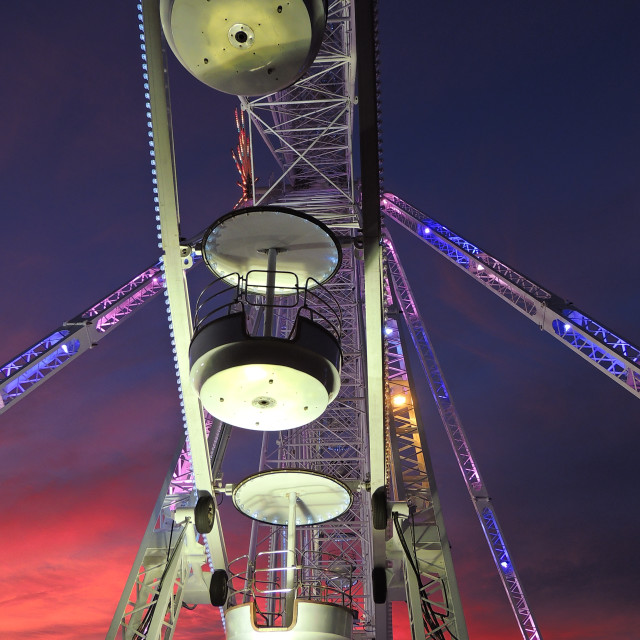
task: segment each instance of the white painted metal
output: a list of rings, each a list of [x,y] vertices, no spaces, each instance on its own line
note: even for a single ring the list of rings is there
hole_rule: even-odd
[[[355,90],[355,46],[353,6],[350,0],[330,0],[328,4],[327,27],[321,49],[308,73],[293,86],[276,94],[256,99],[240,99],[243,107],[282,169],[282,173],[262,192],[253,194],[254,204],[277,201],[305,211],[334,228],[357,228],[353,176],[352,147],[353,112],[356,101]],[[345,202],[350,207],[345,211]]]
[[[238,210],[225,216],[210,228],[203,238],[203,255],[208,266],[217,276],[224,277],[231,273],[237,273],[246,278],[249,272],[254,271],[248,279],[247,292],[265,295],[267,275],[275,270],[268,268],[269,249],[277,252],[277,269],[274,294],[280,296],[295,293],[298,286],[304,286],[309,278],[320,284],[331,278],[339,266],[340,252],[334,235],[322,225],[285,208],[270,207],[261,209],[251,208]],[[227,278],[233,285],[237,278]],[[315,287],[315,282],[309,282],[309,288]]]
[[[276,290],[277,279],[277,257],[280,250],[278,247],[271,245],[267,251],[267,261],[266,288],[264,320],[264,337],[271,337],[273,334],[273,329],[274,311],[273,307]]]
[[[181,556],[181,596],[183,603],[191,605],[208,601],[208,575],[202,571],[202,565],[207,564],[213,569],[208,544],[196,544],[193,524],[188,524],[185,534],[188,544],[175,544],[182,528],[177,526],[174,511],[192,505],[197,494],[188,447],[183,439],[175,458],[175,466],[170,467],[155,506],[107,634],[107,640],[125,637],[128,629],[137,628],[144,615],[163,617],[163,612],[156,606],[149,612],[150,607],[149,594],[160,588],[159,581],[173,550],[177,549]],[[207,425],[213,472],[217,473],[224,455],[230,431],[229,427],[207,417]],[[179,611],[164,613],[175,620]],[[165,635],[163,640],[168,640],[172,635]]]
[[[343,483],[326,475],[301,469],[288,468],[260,472],[241,481],[233,488],[233,501],[236,508],[248,517],[270,524],[287,525],[291,523],[290,508],[291,495],[295,492],[300,512],[294,522],[299,526],[323,523],[343,515],[351,506],[352,496],[348,487]]]
[[[228,367],[215,372],[207,369],[207,353],[192,365],[200,397],[207,410],[223,421],[245,429],[277,431],[284,429],[298,427],[313,420],[323,413],[332,398],[321,380],[296,366],[257,362]],[[197,379],[201,366],[207,379],[203,382]],[[247,351],[252,349],[253,343],[246,343]],[[288,353],[285,342],[282,346],[283,353]],[[303,356],[294,351],[292,355]]]
[[[296,530],[298,493],[292,488],[287,495],[289,505],[286,523],[287,527],[286,563],[285,574],[285,604],[284,627],[292,626],[294,614],[294,605],[296,598]]]
[[[213,494],[214,488],[204,416],[197,395],[189,383],[189,363],[188,352],[192,331],[191,313],[184,268],[191,265],[190,251],[185,252],[180,243],[178,204],[171,127],[165,87],[159,8],[156,0],[144,0],[142,4],[143,28],[143,45],[146,77],[145,94],[149,107],[152,135],[152,167],[157,193],[156,202],[163,253],[162,261],[164,273],[171,334],[175,347],[176,370],[183,408],[191,466],[196,491]],[[210,562],[217,568],[227,567],[226,553],[219,515],[215,520],[213,531],[207,535],[206,551]],[[155,639],[159,636],[169,603],[174,600],[170,597],[166,603],[160,599],[153,609],[150,629],[154,632],[147,637]],[[178,558],[182,563],[182,553],[177,553]],[[170,618],[179,613],[179,607]]]
[[[357,639],[388,637],[386,606],[373,604],[370,577],[373,566],[386,566],[385,533],[372,531],[368,486],[382,486],[387,482],[382,330],[383,326],[382,253],[376,228],[377,204],[364,215],[368,221],[364,256],[352,246],[355,229],[361,224],[352,177],[352,114],[355,101],[354,74],[353,5],[346,1],[329,2],[329,24],[322,50],[306,76],[293,87],[272,96],[250,101],[244,98],[241,102],[282,167],[282,174],[261,194],[254,193],[254,202],[272,202],[295,207],[315,217],[343,236],[345,245],[343,267],[326,285],[341,307],[343,322],[344,385],[336,401],[313,423],[266,440],[264,467],[281,469],[301,467],[349,480],[357,490],[351,508],[341,517],[299,534],[303,544],[301,552],[312,558],[319,553],[341,559],[349,568],[350,605],[356,613],[352,631]],[[256,558],[267,557],[272,576],[278,569],[278,548],[286,553],[292,544],[273,527],[258,525],[255,540]],[[277,610],[266,612],[266,620],[277,620]],[[286,323],[277,330],[287,331]]]
[[[364,347],[364,273],[361,252],[352,247],[354,232],[360,225],[353,178],[352,145],[353,111],[355,103],[355,49],[353,4],[347,0],[329,1],[327,30],[321,50],[310,70],[296,85],[275,95],[253,100],[242,99],[243,107],[280,166],[282,171],[266,188],[254,193],[254,203],[278,203],[299,209],[325,223],[343,238],[343,263],[339,273],[325,285],[340,305],[342,316],[342,347],[344,359],[340,394],[317,421],[300,428],[268,439],[265,468],[303,467],[361,484],[370,477]],[[345,516],[305,532],[302,550],[330,552],[354,569],[350,579],[352,600],[354,638],[385,638],[387,633],[384,607],[378,620],[371,593],[372,545],[369,493],[361,488],[355,495],[353,504]],[[256,527],[256,549],[277,549],[281,544],[277,532],[263,524]]]
[[[292,623],[287,629],[261,629],[256,627],[254,622],[255,618],[252,604],[245,604],[230,608],[227,613],[228,625],[227,640],[262,640],[267,637],[271,640],[351,640],[352,613],[346,608],[341,606],[296,600]]]
[[[0,414],[15,404],[78,356],[92,348],[108,333],[164,289],[164,280],[160,263],[155,263],[102,299],[61,326],[53,332],[20,354],[0,366]]]
[[[461,601],[454,572],[452,555],[443,517],[425,432],[419,411],[417,398],[412,392],[415,384],[406,357],[408,340],[403,339],[402,315],[392,281],[390,277],[387,281],[388,293],[394,304],[385,324],[387,376],[387,395],[390,399],[389,416],[389,443],[391,451],[391,494],[394,501],[389,508],[392,518],[392,536],[387,545],[387,553],[394,574],[390,580],[397,588],[390,595],[391,599],[407,599],[414,632],[426,638],[440,638],[442,633],[460,639],[468,637]],[[415,620],[423,628],[417,631]]]
[[[368,472],[366,409],[363,381],[364,375],[362,343],[362,297],[360,281],[362,267],[352,248],[345,247],[342,267],[334,279],[326,285],[337,299],[343,314],[343,350],[342,385],[339,395],[319,419],[298,429],[266,435],[265,451],[262,469],[303,468],[332,476],[339,479],[354,491],[354,500],[348,511],[343,516],[319,526],[310,527],[305,533],[300,544],[301,552],[312,554],[322,553],[338,558],[352,569],[350,580],[351,607],[356,611],[354,622],[354,638],[374,638],[376,634],[373,603],[370,584],[371,552],[370,542],[371,520],[369,493],[363,486]],[[260,524],[256,526],[255,545],[256,553],[283,548],[278,528]],[[343,597],[336,593],[332,601],[341,604]]]
[[[276,444],[265,435],[264,467],[287,468],[298,464],[335,473],[350,480],[357,492],[353,505],[339,521],[311,529],[302,536],[307,551],[329,548],[340,553],[342,563],[354,562],[354,570],[347,575],[344,565],[336,565],[335,578],[355,587],[356,637],[383,638],[387,631],[372,605],[367,572],[380,558],[380,545],[371,543],[369,495],[364,489],[367,478],[373,486],[386,481],[384,457],[389,454],[395,466],[392,479],[398,496],[424,506],[415,512],[424,517],[429,502],[437,513],[440,507],[422,491],[430,484],[423,444],[410,444],[405,452],[400,439],[405,423],[387,443],[382,436],[381,358],[382,276],[380,250],[371,235],[365,239],[365,297],[362,290],[363,272],[359,253],[349,245],[347,263],[331,286],[345,314],[345,382],[337,404],[311,425],[290,434],[279,434]],[[353,17],[350,2],[330,2],[329,25],[321,54],[307,76],[289,90],[255,101],[242,100],[244,106],[282,168],[282,175],[254,200],[278,200],[299,207],[341,232],[346,243],[352,242],[359,223],[352,178],[351,129],[354,95]],[[449,233],[440,233],[444,254],[523,313],[540,320],[540,326],[568,344],[630,390],[639,393],[638,349],[575,310],[567,309],[565,314],[549,308],[552,295],[490,256]],[[179,379],[184,380],[185,348],[192,330],[183,268],[192,264],[179,243],[178,212],[170,124],[167,117],[155,2],[144,1],[149,108],[152,114],[154,170],[172,334],[176,344]],[[212,555],[198,548],[194,530],[188,524],[174,547],[163,534],[146,540],[134,585],[139,599],[131,601],[129,611],[116,619],[128,637],[171,637],[182,598],[186,596],[190,554],[196,560]],[[525,638],[539,638],[521,591],[496,518],[461,428],[457,424],[450,435],[498,567],[502,569],[516,615],[525,622]],[[165,509],[194,498],[198,490],[213,491],[213,478],[201,408],[182,388],[190,447],[184,449],[165,502]],[[53,334],[24,354],[25,361],[7,363],[26,394],[33,380],[61,368],[69,357],[90,346],[88,323]],[[448,403],[442,419],[456,417],[434,355],[416,338],[419,353],[433,359],[424,366],[430,372],[435,395]],[[157,289],[146,282],[138,292],[116,299],[113,315],[100,315],[105,330],[130,312],[121,302],[130,302],[132,308]],[[430,555],[419,545],[434,542],[425,529],[410,529],[425,536],[417,539],[416,562],[446,570],[446,562],[438,557],[446,547],[439,536],[440,549]],[[406,577],[416,627],[422,595],[420,585]],[[413,209],[404,225],[424,239],[424,220]],[[422,487],[398,471],[409,460],[421,474]],[[220,522],[216,520],[214,554],[225,567]],[[137,630],[150,609],[146,598],[153,593],[155,611],[143,633]],[[382,203],[392,217],[410,205]],[[363,345],[369,348],[369,376],[365,385]],[[397,550],[397,530],[385,554],[390,558]],[[82,336],[80,348],[72,352],[72,332]],[[367,337],[365,341],[361,310],[367,308]],[[8,405],[4,379],[0,407]],[[202,597],[201,585],[193,588],[193,601]],[[262,540],[275,541],[273,528]],[[241,24],[229,34],[245,32]],[[564,332],[553,328],[564,321]],[[286,551],[294,547],[289,535]],[[154,565],[154,548],[159,559]]]
[[[393,534],[389,544],[395,583],[399,583],[402,576],[407,602],[414,635],[421,638],[439,638],[444,633],[456,638],[468,637],[461,601],[453,566],[453,560],[443,517],[427,440],[416,397],[413,392],[414,384],[408,357],[409,340],[404,327],[410,296],[407,283],[398,279],[399,265],[385,232],[386,291],[390,306],[384,332],[386,337],[387,391],[389,399],[389,438],[392,472],[391,494],[394,500],[399,500],[402,508],[398,509],[395,502],[391,506]],[[394,552],[400,552],[400,558],[393,557]],[[407,555],[407,547],[412,551]]]
[[[175,358],[180,390],[184,406],[184,412],[195,478],[199,490],[213,493],[213,480],[211,476],[203,414],[196,394],[189,384],[189,363],[188,354],[192,331],[192,319],[184,268],[184,256],[181,249],[177,190],[171,129],[165,86],[159,14],[157,2],[146,0],[143,5],[148,82],[148,97],[150,105],[153,139],[155,181],[157,185],[160,231],[163,254],[162,258],[170,325],[175,346]]]
[[[197,78],[211,87],[233,95],[261,95],[270,94],[295,82],[306,70],[317,52],[325,26],[324,0],[289,0],[285,2],[257,0],[203,2],[196,0],[161,0],[162,22],[168,42],[181,63]]]

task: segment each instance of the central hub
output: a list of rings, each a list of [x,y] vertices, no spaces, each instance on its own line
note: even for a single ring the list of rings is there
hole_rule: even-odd
[[[252,402],[252,406],[256,407],[260,409],[269,409],[274,407],[277,405],[277,401],[273,398],[265,396],[260,396],[255,398]]]
[[[228,39],[231,45],[239,49],[249,49],[254,43],[255,35],[253,29],[247,25],[242,23],[236,23],[228,30]]]

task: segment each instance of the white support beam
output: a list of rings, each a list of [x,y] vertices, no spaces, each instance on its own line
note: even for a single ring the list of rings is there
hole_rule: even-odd
[[[172,136],[166,89],[159,8],[157,0],[144,0],[143,5],[148,81],[148,88],[153,136],[152,140],[155,163],[155,176],[166,291],[171,327],[175,344],[175,356],[194,473],[198,489],[213,494],[213,485],[207,448],[204,419],[198,396],[189,383],[189,360],[188,355],[193,329],[184,265],[185,256],[181,254],[179,223],[179,211]]]
[[[183,405],[184,417],[195,485],[199,493],[206,492],[214,496],[214,480],[212,476],[203,411],[198,397],[189,380],[189,348],[193,331],[190,305],[184,268],[190,265],[190,250],[182,251],[180,240],[178,199],[171,122],[166,85],[159,6],[157,0],[142,0],[146,62],[145,95],[150,113],[153,136],[151,140],[153,176],[156,195],[156,205],[159,221],[170,329],[174,346],[179,392]],[[219,568],[226,567],[226,553],[218,515],[217,524],[207,538],[214,565]]]

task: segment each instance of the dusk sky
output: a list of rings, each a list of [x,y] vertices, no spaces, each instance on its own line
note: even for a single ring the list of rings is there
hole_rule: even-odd
[[[381,38],[385,187],[637,345],[640,341],[640,180],[640,39],[640,3],[621,1],[383,2]],[[390,224],[425,322],[499,518],[533,612],[545,640],[640,639],[640,505],[636,473],[640,436],[640,401],[419,241]],[[39,2],[4,6],[1,46],[0,245],[0,364],[9,360],[158,260],[135,2]],[[0,417],[0,483],[5,505],[0,527],[0,638],[90,640],[104,637],[180,435],[181,425],[165,309],[157,299]],[[201,85],[171,59],[170,73],[183,236],[192,236],[232,208],[240,196],[230,150],[237,140],[232,112],[238,101]],[[476,640],[512,640],[520,636],[454,458],[425,387],[420,395],[470,637]],[[210,607],[182,613],[175,638],[222,638],[218,613]],[[225,466],[225,477],[237,479],[257,469],[258,450],[236,438]],[[247,552],[238,540],[249,528],[226,501],[222,512],[232,557]],[[265,184],[272,168],[258,164],[256,174]],[[396,639],[411,638],[398,615]]]

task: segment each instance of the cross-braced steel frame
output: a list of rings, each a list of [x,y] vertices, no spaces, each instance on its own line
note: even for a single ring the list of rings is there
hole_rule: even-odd
[[[640,350],[593,319],[393,194],[384,194],[377,208],[379,154],[373,153],[363,161],[361,191],[354,182],[353,155],[357,25],[371,46],[359,46],[360,98],[367,97],[361,116],[374,131],[379,114],[375,81],[375,5],[364,0],[335,0],[328,2],[328,23],[321,51],[307,74],[289,89],[261,98],[240,100],[248,117],[251,148],[262,137],[281,170],[270,184],[252,192],[252,204],[277,203],[303,210],[331,227],[343,245],[343,267],[326,286],[342,315],[342,391],[319,420],[296,430],[264,435],[260,469],[303,468],[339,477],[355,493],[352,506],[339,520],[304,528],[298,535],[298,547],[307,559],[309,575],[319,568],[332,570],[337,594],[328,600],[354,609],[353,638],[384,638],[390,635],[388,608],[373,600],[372,570],[385,566],[389,600],[407,600],[415,638],[464,638],[466,631],[423,427],[406,354],[413,345],[429,384],[524,640],[540,638],[507,545],[389,234],[380,234],[379,209],[635,395],[640,395]],[[219,470],[232,429],[204,413],[186,381],[188,343],[192,333],[191,309],[187,297],[186,273],[198,258],[198,237],[187,243],[180,238],[172,136],[157,0],[146,0],[138,5],[153,187],[162,259],[0,368],[0,412],[8,409],[163,291],[166,299],[186,436],[166,477],[107,637],[171,639],[181,607],[208,602],[209,569],[228,567],[220,518],[208,536],[196,535],[189,513],[200,493],[220,491]],[[279,527],[255,524],[248,556],[277,553],[283,540]],[[390,519],[385,534],[373,529],[370,495],[377,488],[387,492]],[[379,149],[379,140],[367,139],[363,149]],[[252,155],[250,176],[256,176]]]
[[[395,195],[388,193],[380,200],[384,213],[415,235],[428,245],[531,320],[537,323],[541,330],[549,333],[634,395],[640,398],[640,349],[557,295],[549,291]]]
[[[329,3],[327,32],[320,52],[308,73],[292,87],[275,95],[241,102],[252,124],[270,149],[282,172],[270,185],[254,193],[254,204],[275,202],[298,208],[320,219],[343,238],[344,251],[343,264],[338,276],[326,285],[340,306],[343,320],[342,345],[344,360],[341,393],[318,421],[292,432],[278,434],[275,449],[265,437],[264,468],[302,467],[324,472],[362,486],[368,479],[371,489],[390,479],[384,453],[388,446],[382,443],[375,455],[370,453],[371,438],[376,438],[374,423],[380,424],[379,440],[385,440],[383,410],[376,416],[371,402],[367,403],[367,393],[372,391],[372,376],[367,377],[365,362],[382,373],[382,351],[370,350],[371,343],[380,343],[382,323],[366,332],[363,308],[367,305],[374,309],[375,290],[367,289],[366,274],[381,282],[381,262],[367,261],[353,229],[366,227],[366,213],[359,210],[353,178],[353,111],[356,100],[355,85],[355,27],[354,4],[341,0]],[[388,630],[387,611],[374,607],[371,574],[376,564],[376,545],[371,526],[371,514],[368,494],[360,489],[349,512],[334,522],[317,527],[306,540],[345,557],[352,568],[351,607],[357,612],[354,633],[361,637],[384,637]],[[256,525],[252,548],[257,549],[263,544],[271,548],[278,538],[274,529]],[[459,628],[454,621],[450,628],[464,638],[465,631],[457,590],[454,586]],[[438,586],[447,581],[447,569],[452,575],[452,564],[439,567]],[[404,485],[405,479],[398,469],[392,481],[396,485]],[[378,536],[378,555],[387,556]],[[446,539],[442,520],[440,539]],[[456,619],[452,606],[449,621]]]
[[[376,619],[371,587],[372,551],[370,507],[366,485],[370,470],[367,414],[363,314],[363,277],[362,256],[353,241],[360,224],[353,173],[352,136],[355,95],[355,50],[353,5],[345,0],[329,1],[327,30],[319,54],[307,74],[292,87],[267,97],[241,101],[252,125],[250,138],[254,143],[257,131],[271,151],[280,169],[278,177],[254,195],[254,204],[275,202],[302,210],[327,224],[339,237],[343,246],[343,259],[341,269],[326,286],[338,305],[342,319],[342,387],[339,395],[318,420],[306,426],[264,440],[263,469],[293,467],[304,468],[329,474],[353,485],[356,497],[349,511],[337,520],[317,527],[309,527],[301,538],[302,548],[319,550],[331,557],[342,557],[353,569],[350,576],[350,605],[354,612],[354,633],[356,637],[368,638],[383,637]],[[278,544],[277,527],[254,526],[252,546],[256,551]]]
[[[487,541],[491,550],[496,567],[523,636],[527,640],[540,640],[540,633],[530,610],[515,566],[508,549],[486,486],[482,478],[448,388],[427,332],[422,321],[405,274],[388,231],[384,236],[387,255],[388,279],[393,292],[393,300],[399,318],[403,318],[442,420]],[[434,502],[434,517],[439,515],[438,505]],[[428,514],[429,510],[425,508],[424,513]]]

